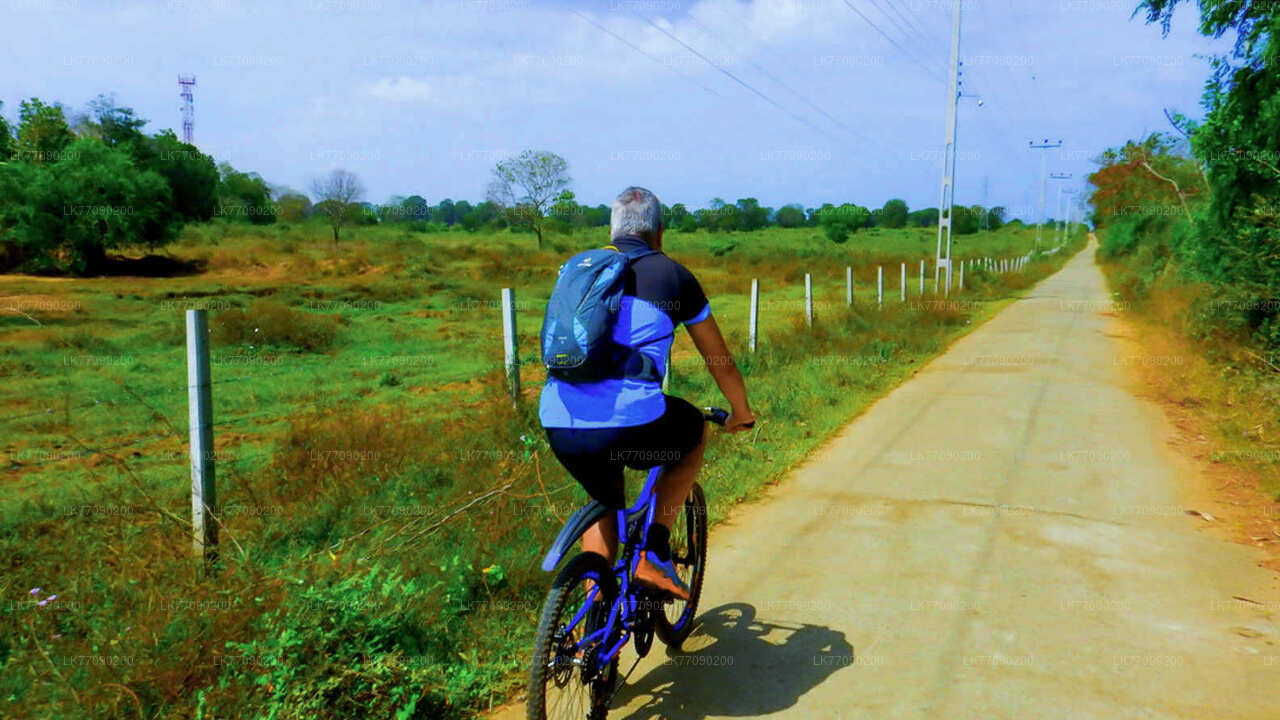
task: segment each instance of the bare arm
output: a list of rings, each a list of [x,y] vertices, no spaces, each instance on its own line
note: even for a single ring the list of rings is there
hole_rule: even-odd
[[[730,405],[731,414],[724,427],[731,432],[745,431],[754,420],[754,416],[749,406],[745,384],[714,318],[709,316],[704,320],[692,325],[687,326],[690,336],[722,393]]]

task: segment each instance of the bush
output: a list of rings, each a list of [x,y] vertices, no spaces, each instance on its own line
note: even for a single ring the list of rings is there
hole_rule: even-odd
[[[275,301],[261,299],[255,301],[247,310],[235,309],[215,313],[213,325],[213,337],[218,342],[228,344],[247,344],[254,347],[262,346],[287,348],[313,352],[322,351],[331,347],[337,336],[339,321],[336,315],[327,315],[295,310]]]

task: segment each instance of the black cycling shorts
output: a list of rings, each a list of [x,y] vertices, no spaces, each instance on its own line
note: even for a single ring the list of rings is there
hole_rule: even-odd
[[[666,409],[659,418],[644,425],[612,428],[545,428],[550,446],[557,458],[592,498],[611,508],[625,507],[623,466],[639,470],[673,465],[699,445],[703,436],[705,420],[701,411],[681,398],[665,395]]]

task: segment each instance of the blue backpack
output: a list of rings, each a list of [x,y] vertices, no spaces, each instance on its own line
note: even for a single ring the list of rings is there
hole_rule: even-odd
[[[542,358],[550,377],[572,383],[583,383],[615,378],[660,379],[660,375],[651,358],[613,341],[612,332],[621,306],[626,270],[633,261],[659,252],[651,249],[627,254],[611,245],[604,248],[585,251],[573,256],[561,267],[557,281],[548,302],[541,333]]]

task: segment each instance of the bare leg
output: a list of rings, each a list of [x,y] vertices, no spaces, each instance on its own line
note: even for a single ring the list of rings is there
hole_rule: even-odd
[[[656,522],[670,529],[675,520],[683,510],[685,501],[692,489],[702,464],[708,430],[704,424],[702,436],[697,445],[675,464],[666,468],[656,483],[656,491],[658,506],[655,515]]]
[[[676,519],[683,510],[685,501],[691,490],[702,462],[707,432],[705,425],[702,437],[697,445],[676,463],[666,468],[656,483],[657,508],[655,514],[655,523],[660,524],[669,530]],[[673,581],[662,568],[654,564],[661,560],[649,557],[654,554],[647,551],[642,553],[635,572],[636,581],[667,592],[682,600],[690,599],[687,590],[681,587],[678,581]]]
[[[582,538],[584,551],[594,552],[604,557],[612,567],[616,559],[618,540],[618,533],[616,517],[616,513],[610,512],[585,531]]]

